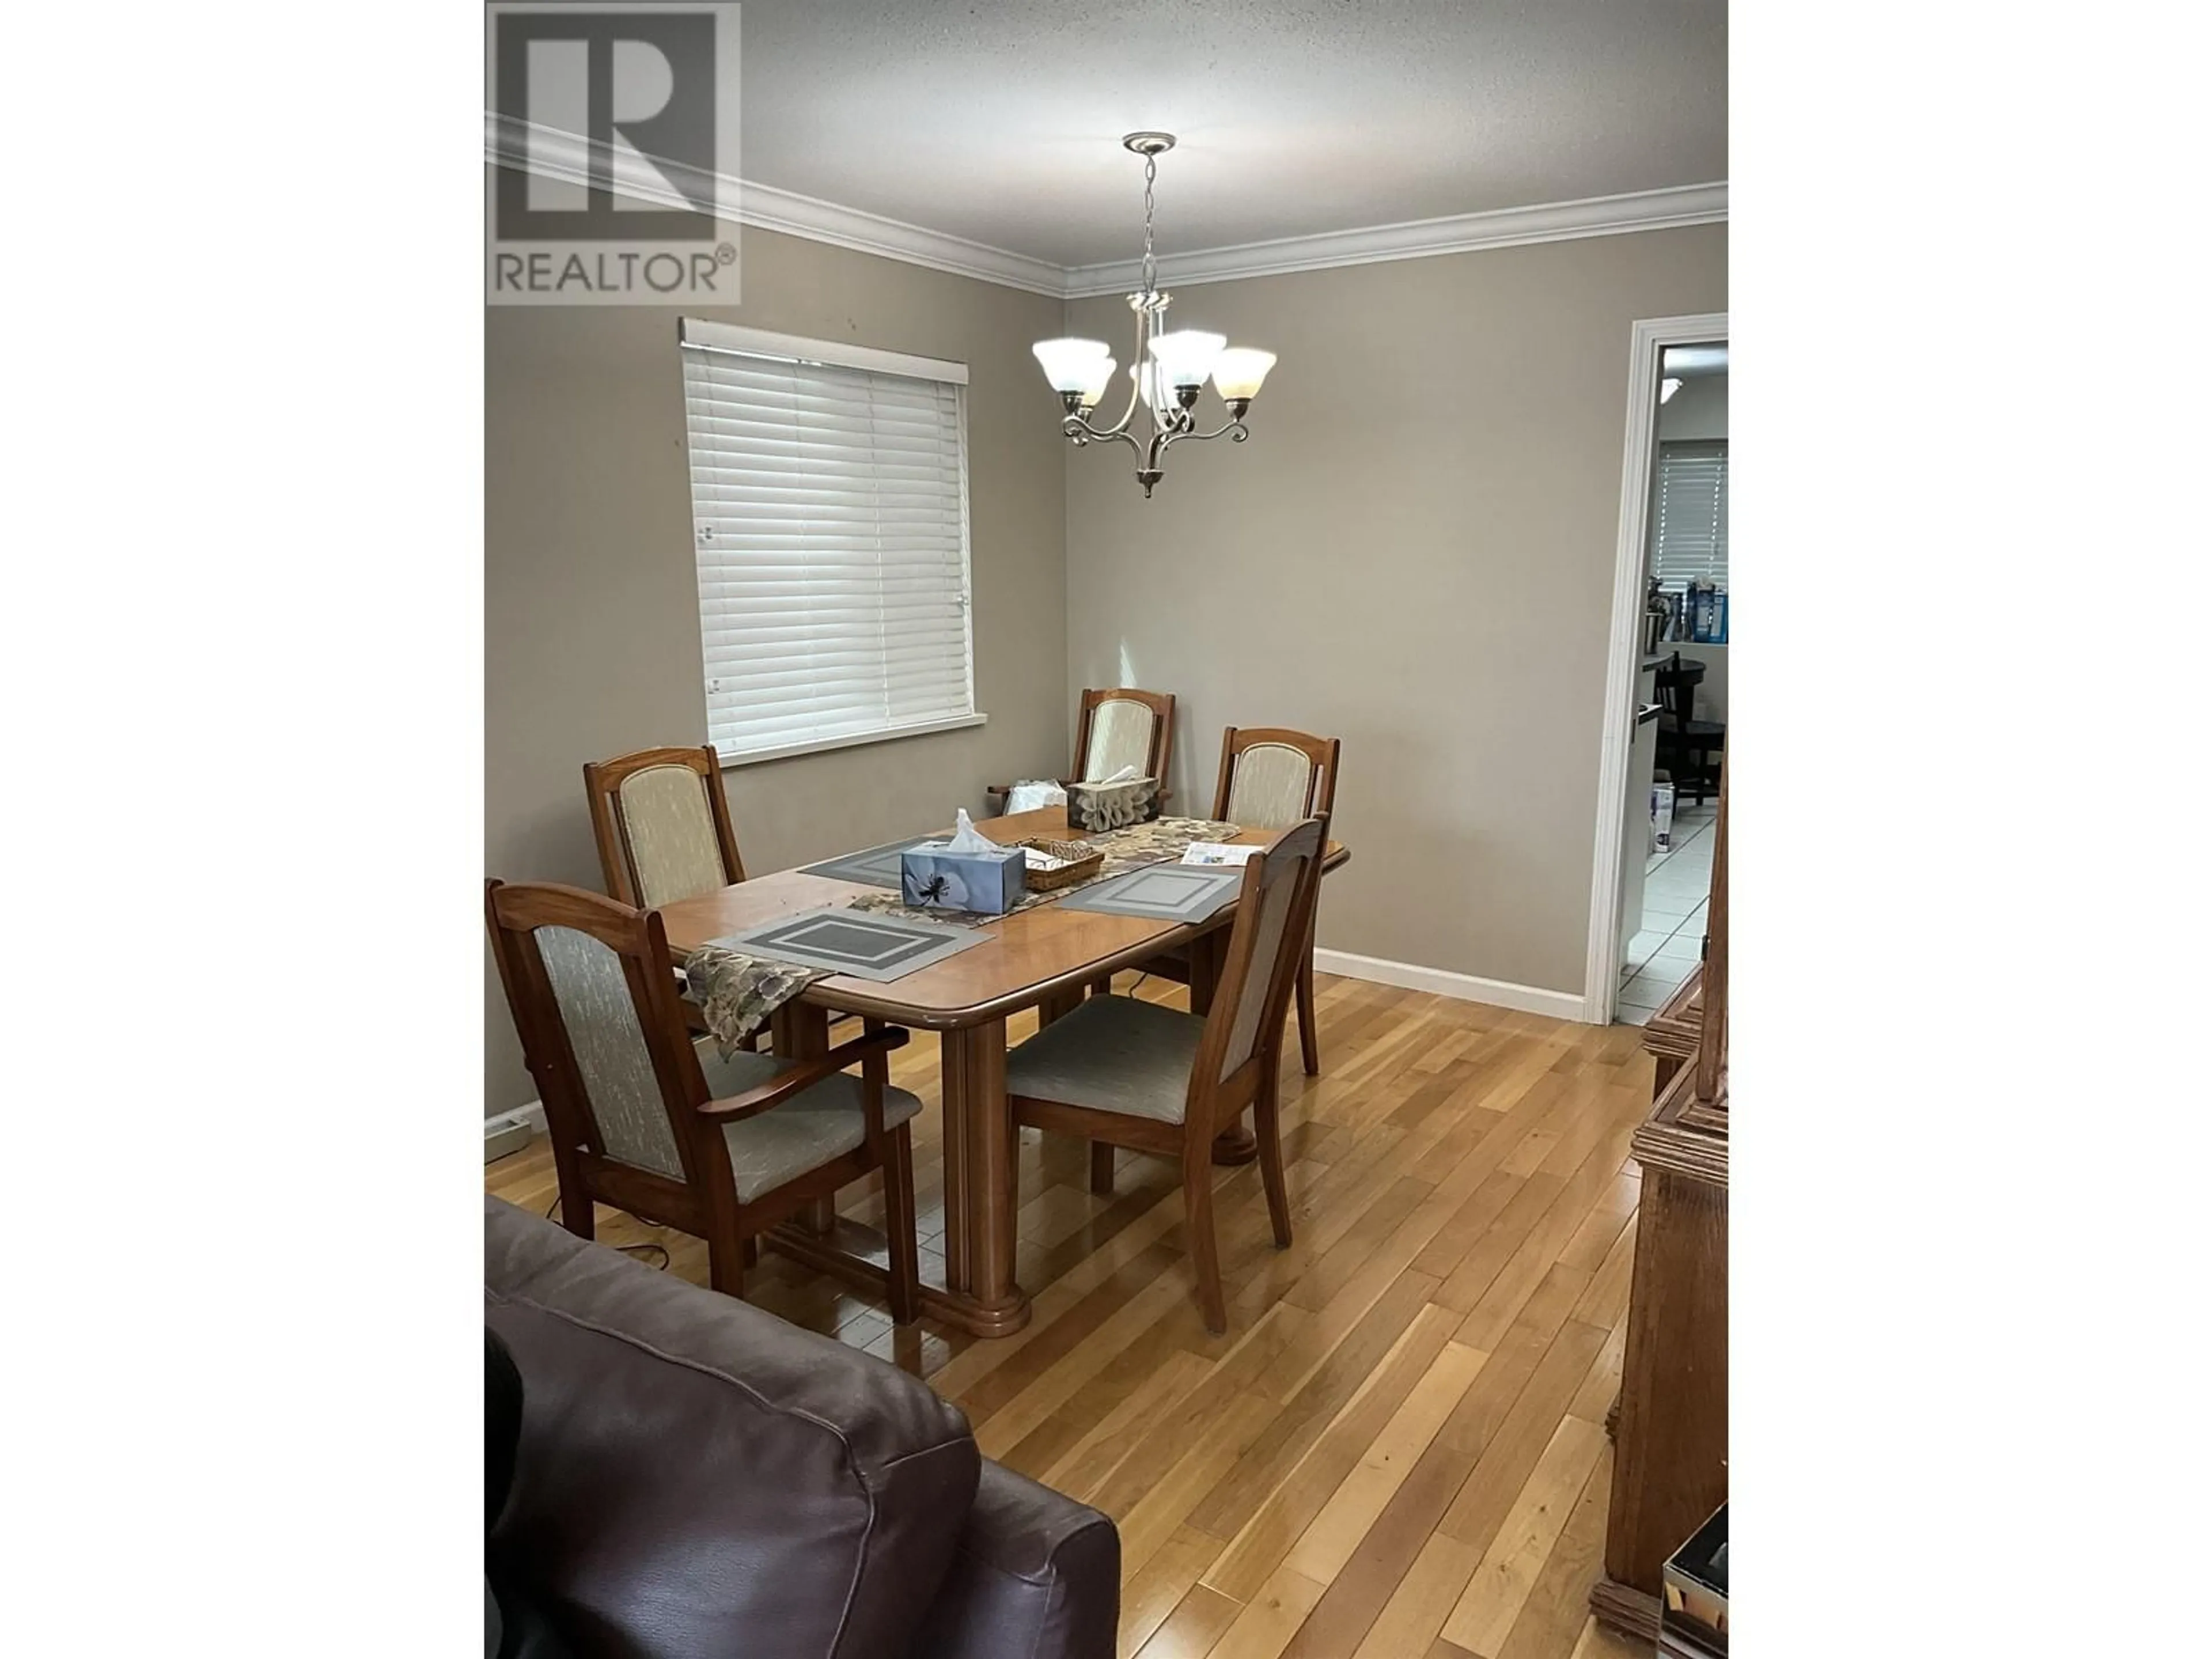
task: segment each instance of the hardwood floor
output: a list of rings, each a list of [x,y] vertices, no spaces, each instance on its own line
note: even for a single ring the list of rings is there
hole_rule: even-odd
[[[1638,1650],[1589,1621],[1584,1600],[1600,1567],[1611,1451],[1602,1425],[1619,1377],[1638,1186],[1627,1139],[1650,1106],[1651,1066],[1634,1028],[1581,1025],[1322,975],[1319,1006],[1326,1075],[1304,1078],[1291,1036],[1282,1074],[1294,1245],[1272,1248],[1256,1164],[1218,1172],[1216,1209],[1231,1329],[1209,1337],[1194,1297],[1174,1166],[1122,1152],[1112,1196],[1091,1194],[1085,1146],[1024,1133],[1020,1156],[1019,1278],[1036,1302],[1033,1322],[1011,1338],[981,1341],[925,1323],[900,1333],[876,1305],[777,1256],[748,1277],[750,1301],[919,1373],[967,1413],[984,1453],[1108,1511],[1121,1526],[1125,1572],[1121,1654],[1150,1659],[1615,1659]],[[542,1213],[554,1202],[556,1177],[543,1139],[486,1169],[488,1190]],[[943,1233],[938,1113],[927,1109],[915,1124],[916,1174],[926,1274]],[[704,1244],[600,1209],[604,1243],[664,1243],[672,1271],[706,1282]],[[894,1061],[895,1080],[935,1106],[936,1042],[919,1032]],[[857,1221],[880,1221],[879,1198],[855,1187],[842,1206]],[[1147,980],[1139,994],[1177,1005],[1183,988]]]

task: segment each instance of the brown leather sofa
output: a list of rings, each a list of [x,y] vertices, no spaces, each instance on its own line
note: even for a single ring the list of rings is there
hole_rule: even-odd
[[[537,1601],[575,1655],[663,1659],[1110,1659],[1115,1647],[1120,1568],[1119,1535],[1107,1516],[981,1457],[963,1414],[906,1372],[732,1299],[647,1267],[495,1199],[486,1199],[486,1320],[510,1352],[523,1381],[523,1424],[513,1485],[488,1545],[488,1570]]]

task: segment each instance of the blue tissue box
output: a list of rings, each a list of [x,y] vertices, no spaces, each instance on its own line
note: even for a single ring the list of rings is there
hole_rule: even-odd
[[[943,842],[924,842],[904,851],[901,856],[902,896],[905,902],[917,908],[996,915],[1007,913],[1025,892],[1025,854],[1019,847],[1000,848],[983,854],[954,853]]]

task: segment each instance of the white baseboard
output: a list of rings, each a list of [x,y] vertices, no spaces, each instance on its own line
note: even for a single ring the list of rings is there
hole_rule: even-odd
[[[1581,993],[1559,991],[1318,947],[1313,955],[1317,971],[1577,1022],[1585,1021],[1585,999]]]
[[[520,1149],[545,1129],[544,1109],[541,1102],[533,1101],[522,1108],[484,1119],[485,1160],[487,1164]]]

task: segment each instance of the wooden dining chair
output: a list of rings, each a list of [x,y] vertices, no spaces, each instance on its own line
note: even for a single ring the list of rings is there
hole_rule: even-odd
[[[1283,728],[1240,728],[1226,727],[1212,816],[1249,830],[1278,830],[1296,823],[1311,815],[1332,815],[1341,742]],[[1310,926],[1300,958],[1296,991],[1302,1061],[1307,1076],[1320,1075],[1320,1053],[1316,1016],[1312,933]],[[1141,972],[1184,983],[1190,978],[1188,955],[1180,950],[1139,963]]]
[[[621,902],[650,909],[741,882],[745,878],[723,787],[718,755],[710,744],[694,748],[653,748],[582,767],[593,833],[607,892]],[[703,1013],[688,998],[684,1005],[686,1022],[697,1035],[707,1031]],[[755,1032],[742,1045],[750,1050],[765,1047],[766,1032]]]
[[[718,756],[711,744],[693,748],[653,748],[582,767],[592,824],[608,893],[623,903],[650,909],[741,882],[745,878],[723,786]]]
[[[1246,829],[1279,829],[1316,815],[1333,815],[1341,741],[1283,728],[1225,728],[1213,817]],[[1320,1074],[1320,1052],[1315,1007],[1313,917],[1310,914],[1297,976],[1296,999],[1304,1070],[1309,1077]]]
[[[1156,798],[1164,803],[1170,798],[1166,775],[1172,755],[1175,695],[1127,688],[1085,690],[1082,694],[1073,765],[1060,782],[1103,781],[1127,766],[1161,781]],[[986,793],[1001,801],[1010,792],[1010,785],[992,785]]]
[[[547,1114],[564,1225],[582,1238],[592,1237],[594,1200],[706,1240],[713,1288],[740,1297],[753,1239],[781,1220],[875,1171],[882,1173],[889,1262],[882,1275],[894,1322],[911,1323],[920,1305],[909,1121],[921,1108],[916,1096],[889,1085],[887,1055],[908,1040],[906,1030],[869,1022],[863,1036],[805,1060],[745,1053],[701,1055],[684,1024],[660,915],[575,887],[491,883],[487,884],[487,927],[526,1060]]]
[[[1218,1335],[1226,1329],[1226,1317],[1212,1213],[1213,1139],[1251,1109],[1268,1211],[1277,1248],[1288,1248],[1291,1237],[1280,1144],[1278,1087],[1281,1039],[1303,941],[1308,932],[1327,843],[1325,817],[1315,817],[1296,825],[1245,865],[1224,964],[1210,1012],[1202,1017],[1132,997],[1092,997],[1046,1025],[1007,1055],[1006,1085],[1015,1122],[1181,1161],[1188,1236],[1206,1327]]]
[[[1126,766],[1135,767],[1138,775],[1159,780],[1164,791],[1172,747],[1175,696],[1127,688],[1085,690],[1082,695],[1077,745],[1071,781],[1102,781]]]

